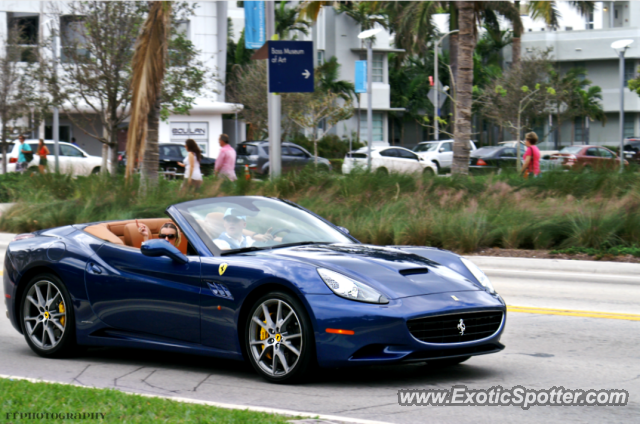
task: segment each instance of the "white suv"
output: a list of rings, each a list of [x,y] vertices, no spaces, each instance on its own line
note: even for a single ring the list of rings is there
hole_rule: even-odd
[[[422,173],[436,175],[437,169],[433,163],[427,159],[423,159],[408,149],[400,147],[386,146],[388,147],[378,147],[372,146],[371,151],[371,171],[387,173],[391,172],[400,173]],[[342,167],[342,173],[347,174],[356,168],[366,169],[368,164],[367,155],[367,146],[357,150],[346,154]]]
[[[75,176],[80,175],[87,175],[100,172],[102,162],[102,158],[97,156],[92,156],[73,144],[65,142],[59,142],[59,169],[61,173],[68,173]],[[7,172],[15,172],[19,154],[20,142],[16,141],[7,147]],[[50,172],[55,172],[54,140],[45,140],[45,145],[49,150],[47,169]],[[29,145],[33,154],[33,160],[29,163],[29,167],[37,167],[39,162],[39,157],[36,153],[38,145],[38,140],[30,139],[24,142]],[[0,161],[2,160],[2,154],[0,149]],[[2,167],[0,162],[0,173],[2,173]]]
[[[437,167],[437,173],[443,172],[445,170],[450,170],[453,162],[453,144],[454,140],[442,140],[438,141],[421,142],[412,150],[422,158],[432,161]],[[471,150],[476,150],[476,147],[473,141],[469,141]]]

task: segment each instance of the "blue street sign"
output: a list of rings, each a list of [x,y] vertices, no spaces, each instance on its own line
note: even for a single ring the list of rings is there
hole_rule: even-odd
[[[355,93],[367,93],[367,60],[355,61]]]
[[[258,49],[263,46],[266,40],[265,15],[265,8],[264,1],[244,1],[245,21],[245,48],[250,49]]]
[[[289,93],[314,92],[313,45],[312,41],[269,41],[268,46],[269,76],[269,93]]]

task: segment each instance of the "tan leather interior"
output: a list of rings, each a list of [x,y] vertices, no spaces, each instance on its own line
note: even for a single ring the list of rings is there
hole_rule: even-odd
[[[143,237],[137,230],[136,220],[128,220],[124,221],[119,221],[104,223],[86,227],[84,231],[97,237],[115,244],[139,248],[143,241]],[[138,219],[138,223],[144,223],[149,229],[151,233],[151,239],[157,239],[160,230],[163,225],[168,222],[174,222],[168,218],[154,218],[152,219]],[[181,241],[178,248],[183,254],[187,254],[188,241],[182,233]]]

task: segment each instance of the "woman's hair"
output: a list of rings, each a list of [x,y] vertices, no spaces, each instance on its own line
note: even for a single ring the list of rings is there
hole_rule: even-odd
[[[192,139],[187,139],[186,142],[186,150],[194,154],[199,162],[201,162],[202,156],[201,150],[200,149],[196,142]]]
[[[172,229],[176,232],[176,236],[174,244],[175,246],[179,246],[181,241],[181,239],[180,232],[175,224],[170,222],[166,222],[160,229],[159,231],[160,233],[163,228],[167,228]]]
[[[525,140],[528,140],[532,145],[536,145],[538,141],[538,137],[536,133],[534,132],[530,132],[525,135]]]
[[[44,139],[39,139],[38,150],[42,148],[43,147],[45,143],[44,144]]]

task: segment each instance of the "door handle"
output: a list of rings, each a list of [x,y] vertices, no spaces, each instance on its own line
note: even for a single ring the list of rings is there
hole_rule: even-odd
[[[102,274],[102,270],[100,267],[93,263],[89,263],[88,268],[88,272],[92,273],[93,274],[98,274],[98,275]]]

